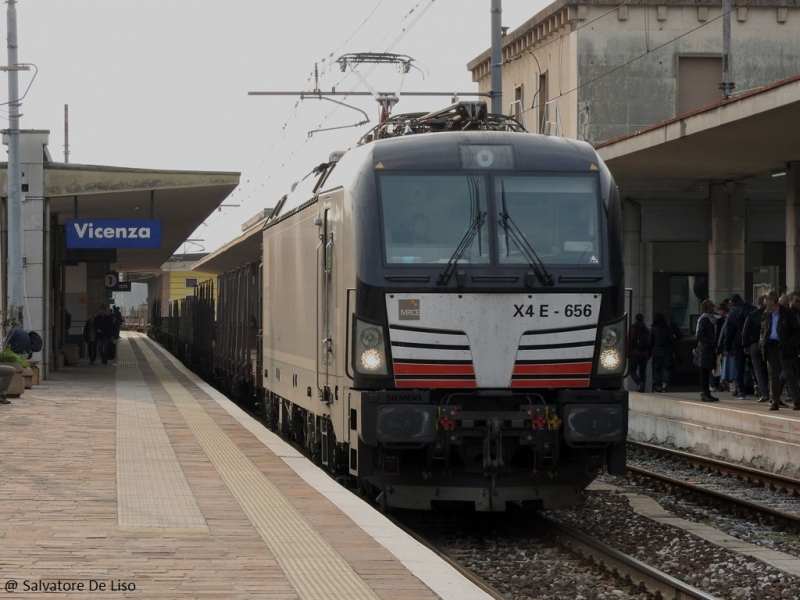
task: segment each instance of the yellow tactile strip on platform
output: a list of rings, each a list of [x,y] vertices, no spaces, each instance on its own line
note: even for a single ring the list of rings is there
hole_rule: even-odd
[[[116,466],[118,523],[120,527],[206,529],[207,525],[169,439],[151,394],[141,375],[129,343],[118,343],[116,383],[117,407]]]
[[[378,597],[344,560],[222,430],[191,395],[169,372],[146,344],[137,344],[200,445],[237,501],[275,557],[292,585],[302,600],[322,600],[377,599]]]

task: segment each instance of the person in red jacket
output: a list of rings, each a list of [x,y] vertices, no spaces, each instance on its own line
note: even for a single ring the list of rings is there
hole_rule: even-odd
[[[649,330],[644,322],[644,317],[640,312],[634,316],[634,322],[628,332],[627,349],[628,347],[628,371],[632,379],[637,386],[637,392],[644,393],[646,386],[646,375],[647,365],[650,358],[649,335]]]

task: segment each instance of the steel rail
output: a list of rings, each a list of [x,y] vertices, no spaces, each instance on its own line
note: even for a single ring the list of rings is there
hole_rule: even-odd
[[[640,447],[646,450],[678,456],[690,462],[695,466],[708,469],[723,475],[727,475],[753,483],[759,483],[773,490],[783,490],[794,495],[800,495],[800,479],[768,472],[743,465],[732,463],[679,450],[642,442],[627,442],[628,447]]]
[[[767,485],[767,481],[772,482],[769,489],[791,489],[794,493],[794,484],[800,485],[797,480],[770,473],[763,473],[764,478],[758,476],[763,474],[756,469],[736,465],[715,459],[710,459],[667,448],[637,443],[635,445],[645,446],[647,450],[681,458],[688,460],[695,466],[707,468],[721,469],[719,473],[752,482],[758,482]],[[701,494],[706,495],[768,515],[800,527],[800,514],[790,513],[755,502],[712,489],[704,485],[673,478],[668,475],[651,471],[647,469],[628,464],[628,470],[646,477],[665,482],[676,487],[687,489]]]
[[[562,544],[569,547],[620,576],[642,586],[650,593],[659,597],[677,600],[717,600],[716,597],[696,588],[615,549],[569,526],[553,520],[548,517],[539,516],[551,530],[551,534]]]

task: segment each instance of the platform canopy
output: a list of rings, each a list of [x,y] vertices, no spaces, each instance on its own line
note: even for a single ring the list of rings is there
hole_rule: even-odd
[[[219,275],[235,269],[248,263],[255,264],[262,260],[262,242],[263,234],[262,230],[263,222],[262,222],[248,230],[238,237],[202,259],[193,265],[192,270],[200,271]]]
[[[747,185],[747,198],[754,199],[783,197],[785,182],[784,174],[788,162],[800,160],[800,137],[797,133],[797,124],[800,120],[800,75],[739,95],[705,108],[598,145],[597,150],[615,177],[622,197],[636,199],[702,200],[709,196],[708,184],[719,182],[741,183]]]
[[[160,249],[117,249],[115,263],[110,264],[113,269],[130,273],[156,272],[239,184],[240,172],[169,171],[45,162],[44,169],[44,196],[50,200],[51,215],[57,215],[58,224],[63,225],[69,219],[161,219],[162,242]]]

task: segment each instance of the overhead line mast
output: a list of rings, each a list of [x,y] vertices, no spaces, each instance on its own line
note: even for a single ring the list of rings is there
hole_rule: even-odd
[[[23,323],[23,294],[24,282],[23,259],[23,218],[20,155],[20,104],[18,88],[18,56],[16,0],[7,0],[7,31],[8,73],[9,112],[7,186],[8,184],[8,270],[7,309],[15,314],[8,315]]]

